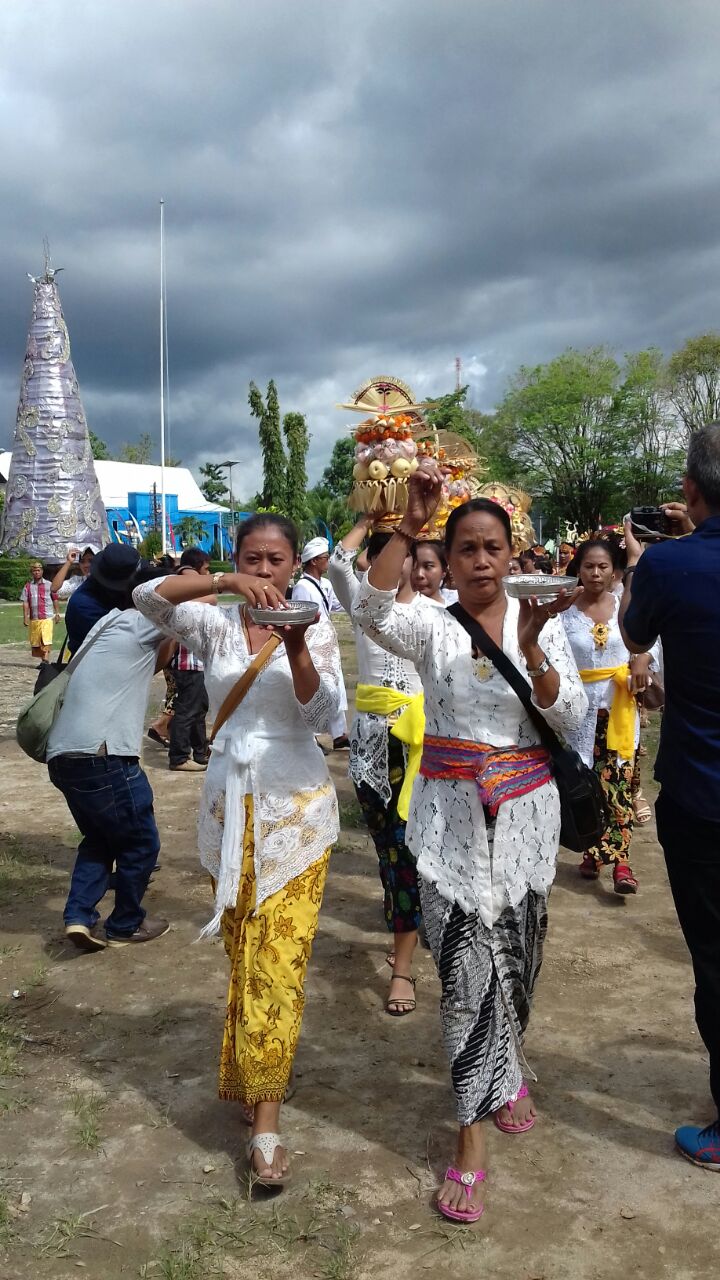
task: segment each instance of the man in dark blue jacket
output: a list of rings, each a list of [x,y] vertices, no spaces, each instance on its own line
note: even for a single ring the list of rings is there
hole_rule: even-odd
[[[696,982],[695,1003],[697,1026],[710,1057],[710,1085],[718,1116],[706,1127],[684,1125],[675,1132],[678,1149],[695,1164],[720,1170],[720,424],[713,424],[692,434],[683,486],[687,509],[673,503],[666,509],[687,536],[643,549],[626,522],[628,559],[620,617],[625,642],[632,653],[645,652],[659,636],[662,643],[665,687],[665,709],[655,775],[662,786],[656,807],[658,837],[663,848],[677,914],[692,960]]]
[[[94,557],[89,574],[69,599],[65,615],[69,653],[75,654],[94,625],[112,609],[125,607],[128,594],[134,584],[134,577],[141,562],[139,554],[135,548],[125,544],[111,543]]]

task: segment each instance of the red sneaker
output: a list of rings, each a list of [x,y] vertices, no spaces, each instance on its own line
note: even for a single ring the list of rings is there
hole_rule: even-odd
[[[598,865],[594,857],[590,853],[586,852],[578,869],[581,876],[588,880],[594,880],[598,879],[600,874]]]
[[[638,882],[627,863],[620,863],[615,865],[613,872],[614,887],[614,891],[621,895],[637,894],[638,890]]]

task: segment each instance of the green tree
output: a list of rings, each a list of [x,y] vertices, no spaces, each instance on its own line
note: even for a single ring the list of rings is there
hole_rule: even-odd
[[[681,435],[668,394],[666,364],[662,353],[655,347],[626,356],[622,382],[616,394],[612,409],[612,418],[627,449],[620,462],[618,480],[623,515],[632,505],[654,505],[675,495],[684,460]]]
[[[162,549],[162,537],[159,530],[149,530],[144,539],[139,546],[139,551],[143,559],[150,560],[161,554]]]
[[[309,491],[307,497],[307,518],[305,532],[310,536],[319,533],[325,534],[328,529],[334,541],[340,538],[353,526],[356,516],[349,508],[345,497],[334,497],[329,490],[319,484]]]
[[[317,489],[327,491],[332,498],[346,501],[350,493],[353,482],[353,475],[355,440],[353,436],[347,435],[337,440],[333,448],[329,464],[325,469]]]
[[[466,385],[440,397],[426,400],[425,419],[434,429],[454,431],[477,448],[478,439],[473,414],[465,404],[470,386]]]
[[[580,351],[570,349],[547,364],[532,368],[523,366],[515,376],[498,411],[498,426],[509,433],[511,454],[532,493],[543,497],[545,508],[576,523],[581,530],[593,530],[608,513],[618,491],[619,464],[626,449],[625,431],[611,413],[621,371],[613,354],[603,347]]]
[[[189,546],[199,544],[202,540],[205,534],[205,529],[201,520],[193,516],[184,516],[175,526],[175,531],[180,537],[184,546]]]
[[[152,460],[154,449],[154,442],[152,436],[148,433],[142,433],[136,442],[126,442],[122,447],[120,453],[120,461],[136,464],[149,464]]]
[[[309,435],[304,415],[297,412],[293,412],[283,415],[283,429],[287,445],[288,454],[286,474],[286,513],[295,523],[298,528],[302,527],[307,515],[307,476],[306,463],[309,444]]]
[[[106,443],[91,430],[89,430],[89,437],[93,459],[98,460],[111,460],[112,456]]]
[[[267,389],[265,402],[255,383],[250,382],[249,399],[251,413],[259,420],[259,437],[263,462],[263,488],[260,496],[262,507],[266,509],[273,509],[284,512],[287,506],[287,462],[281,436],[280,416],[276,385],[271,379]]]
[[[670,399],[683,425],[686,435],[720,418],[720,333],[709,332],[687,340],[683,347],[672,355],[668,363],[668,378]]]
[[[204,477],[200,484],[201,491],[209,502],[222,503],[229,493],[227,479],[221,464],[209,462],[199,467],[200,476]]]

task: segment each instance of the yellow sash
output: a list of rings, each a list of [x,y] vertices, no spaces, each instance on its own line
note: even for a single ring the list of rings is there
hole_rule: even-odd
[[[630,669],[627,663],[615,668],[582,669],[578,672],[584,684],[588,684],[613,679],[615,686],[609,717],[607,737],[607,744],[610,750],[616,751],[621,759],[629,760],[633,759],[635,748],[636,716],[636,699],[629,691],[628,684]]]
[[[403,694],[394,689],[362,684],[358,684],[356,691],[356,711],[388,716],[403,707],[404,709],[390,732],[408,747],[408,762],[397,808],[399,816],[406,822],[409,812],[410,797],[414,780],[419,771],[425,728],[424,699],[422,693],[411,695]]]

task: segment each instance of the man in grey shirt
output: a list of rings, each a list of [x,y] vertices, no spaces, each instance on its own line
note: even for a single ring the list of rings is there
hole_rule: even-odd
[[[159,853],[160,841],[153,809],[153,791],[139,762],[146,708],[153,674],[167,663],[173,643],[132,607],[132,587],[162,573],[141,562],[127,581],[127,608],[112,610],[92,628],[85,645],[97,634],[97,639],[70,678],[62,707],[50,733],[47,754],[50,780],[63,794],[81,835],[64,914],[66,935],[80,948],[89,951],[152,940],[168,931],[168,921],[148,918],[141,904]],[[95,931],[99,918],[97,906],[110,887],[115,864],[115,905],[105,924],[105,938]],[[97,559],[113,551],[110,546]]]

